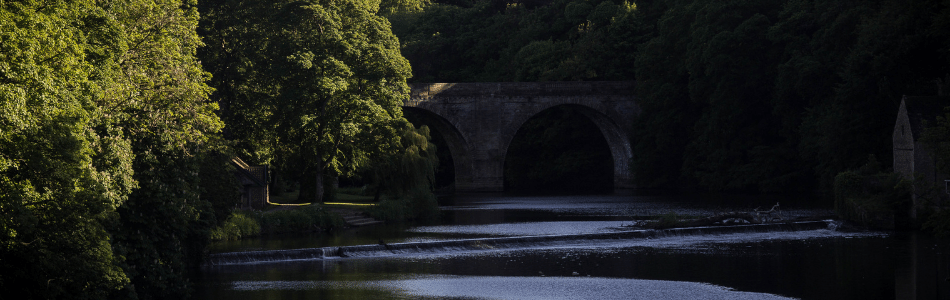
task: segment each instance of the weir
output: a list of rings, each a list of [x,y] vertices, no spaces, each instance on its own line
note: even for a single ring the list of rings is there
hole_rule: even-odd
[[[369,245],[281,250],[235,252],[211,254],[205,264],[207,266],[303,260],[313,260],[352,257],[374,257],[421,253],[437,253],[459,251],[480,251],[496,249],[511,249],[550,246],[558,243],[601,240],[641,239],[658,237],[770,232],[800,231],[837,228],[837,224],[832,221],[806,221],[797,222],[727,226],[690,227],[659,230],[635,230],[606,233],[586,234],[551,235],[485,238],[426,242],[417,242]]]

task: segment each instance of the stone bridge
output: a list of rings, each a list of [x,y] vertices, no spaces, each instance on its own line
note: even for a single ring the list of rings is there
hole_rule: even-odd
[[[442,134],[447,143],[454,161],[455,174],[455,187],[457,191],[502,191],[504,187],[504,166],[507,150],[515,134],[527,120],[544,110],[557,106],[566,105],[586,116],[598,126],[610,148],[614,166],[614,189],[634,188],[630,162],[632,155],[629,129],[640,110],[635,101],[633,81],[619,82],[551,82],[529,83],[508,82],[502,83],[426,83],[412,84],[411,98],[404,104],[404,109],[413,110],[424,118],[423,122]]]

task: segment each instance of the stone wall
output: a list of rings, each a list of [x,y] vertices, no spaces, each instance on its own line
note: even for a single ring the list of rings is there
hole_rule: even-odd
[[[906,104],[902,101],[898,114],[892,138],[893,144],[893,167],[895,172],[903,175],[907,179],[913,179],[914,175],[914,156],[915,144],[913,136],[912,127],[908,118]]]
[[[614,188],[633,188],[633,179],[629,164],[632,157],[629,128],[640,112],[634,97],[634,82],[552,82],[530,83],[433,83],[413,84],[411,97],[404,106],[418,109],[432,115],[427,118],[437,130],[443,134],[452,152],[456,171],[456,189],[462,191],[503,191],[503,168],[508,146],[516,133],[527,120],[543,110],[562,105],[570,105],[592,120],[601,130],[610,148],[614,163]]]

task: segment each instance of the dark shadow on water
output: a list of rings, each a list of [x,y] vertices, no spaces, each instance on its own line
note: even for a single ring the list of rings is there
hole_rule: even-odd
[[[845,236],[796,240],[763,240],[750,242],[714,243],[675,247],[656,247],[638,246],[619,248],[555,248],[499,252],[483,255],[462,254],[431,257],[396,257],[365,259],[316,260],[224,266],[205,269],[196,294],[200,299],[240,299],[282,298],[357,299],[366,295],[379,299],[403,299],[397,290],[354,288],[349,283],[358,282],[403,280],[420,276],[444,276],[477,282],[478,278],[497,276],[516,278],[619,278],[643,280],[682,281],[707,283],[741,291],[773,294],[804,299],[950,299],[950,241],[919,233],[897,233],[892,235],[851,237]],[[240,282],[257,282],[274,286],[266,289],[242,290],[232,289]],[[281,283],[314,283],[303,288],[280,288]],[[662,298],[663,290],[652,291]]]

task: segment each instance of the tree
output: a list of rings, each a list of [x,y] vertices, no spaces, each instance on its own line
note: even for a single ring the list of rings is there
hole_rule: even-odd
[[[702,112],[692,129],[692,137],[684,152],[683,173],[698,180],[699,184],[710,189],[737,190],[789,190],[792,182],[783,179],[786,173],[793,172],[796,165],[790,163],[796,156],[794,151],[786,151],[791,145],[785,144],[786,139],[776,133],[777,126],[770,101],[774,78],[773,67],[778,57],[776,49],[766,36],[779,6],[775,1],[722,1],[712,4],[701,5],[691,29],[684,63],[690,76],[688,85],[691,104]]]
[[[428,193],[434,188],[435,180],[435,170],[438,165],[438,160],[436,146],[430,142],[430,133],[428,127],[424,125],[416,128],[407,122],[397,126],[397,133],[399,137],[399,142],[388,147],[378,149],[371,157],[371,163],[365,166],[369,175],[369,179],[376,185],[375,201],[379,202],[381,194],[385,194],[393,198],[411,194],[417,190]]]
[[[207,101],[207,77],[193,55],[200,43],[194,29],[198,14],[186,4],[179,1],[55,1],[47,3],[20,2],[0,4],[0,42],[0,97],[3,107],[0,137],[0,206],[3,229],[0,288],[8,295],[27,293],[29,298],[104,298],[111,295],[179,298],[187,294],[186,269],[198,266],[202,232],[214,224],[213,204],[198,197],[198,165],[222,124],[213,112],[217,106]]]
[[[931,122],[926,122],[924,131],[921,136],[921,142],[925,144],[930,149],[933,154],[934,159],[938,172],[945,174],[950,174],[950,109],[946,109],[945,115],[938,115],[936,120]]]
[[[403,54],[412,62],[415,81],[424,82],[599,80],[627,80],[631,78],[636,46],[644,33],[639,5],[626,1],[580,1],[559,0],[555,1],[476,1],[471,4],[453,4],[444,2],[423,5],[421,10],[404,12],[388,15],[394,25],[394,30],[403,42]]]
[[[95,65],[89,60],[95,50],[86,42],[88,29],[97,29],[101,24],[81,21],[98,18],[102,13],[92,1],[55,2],[0,2],[0,151],[0,225],[3,233],[0,241],[0,294],[31,298],[102,298],[127,283],[128,279],[116,263],[122,259],[114,254],[102,221],[124,203],[131,189],[135,188],[131,167],[132,154],[127,140],[113,128],[103,127],[97,122],[103,115],[96,105],[102,83],[95,78]]]
[[[288,177],[301,182],[300,200],[320,202],[323,196],[323,176],[327,174],[337,175],[354,171],[368,161],[369,153],[373,148],[399,141],[393,126],[403,121],[400,106],[409,93],[405,81],[411,73],[408,62],[399,54],[399,42],[390,31],[388,21],[377,15],[378,3],[364,0],[320,0],[322,1],[226,2],[222,6],[208,8],[209,14],[218,18],[209,24],[238,24],[232,35],[212,35],[212,47],[222,47],[227,54],[206,54],[215,66],[212,72],[221,72],[227,80],[214,82],[219,89],[229,92],[216,95],[224,102],[228,102],[230,113],[225,116],[243,151],[256,162],[273,164]]]
[[[125,259],[120,264],[131,281],[121,296],[145,298],[184,298],[190,293],[189,275],[198,265],[208,239],[207,231],[215,225],[214,204],[201,196],[201,176],[214,177],[209,174],[201,174],[202,166],[219,144],[216,135],[224,125],[214,113],[218,106],[208,99],[211,89],[205,82],[210,78],[196,57],[196,49],[202,45],[196,31],[198,13],[193,3],[176,0],[137,1],[101,1],[105,19],[116,23],[109,31],[101,32],[93,42],[111,45],[110,52],[99,61],[99,75],[109,80],[99,104],[107,118],[101,119],[105,125],[123,129],[135,154],[133,162],[134,176],[139,185],[110,220],[109,227],[115,251]],[[239,199],[218,199],[231,202],[230,206]],[[214,172],[227,172],[219,169]]]
[[[643,112],[633,125],[633,135],[639,137],[632,146],[634,152],[633,167],[638,185],[646,187],[658,187],[671,188],[685,185],[688,177],[681,174],[683,154],[691,136],[691,129],[701,113],[695,105],[691,105],[688,90],[689,74],[683,62],[687,47],[687,41],[684,37],[688,36],[696,5],[679,5],[671,8],[658,19],[655,36],[639,46],[636,62],[637,93],[640,99],[639,103]]]
[[[936,164],[936,171],[941,174],[950,174],[950,109],[945,109],[945,114],[936,118],[935,122],[926,122],[924,131],[921,137],[921,141],[929,148]],[[924,227],[932,229],[941,236],[950,236],[950,205],[944,198],[943,201],[935,201],[926,206],[922,211],[926,212],[936,206],[940,207],[935,211],[929,212],[924,217]],[[944,194],[938,192],[933,194],[945,196]],[[921,190],[925,187],[917,187]]]

